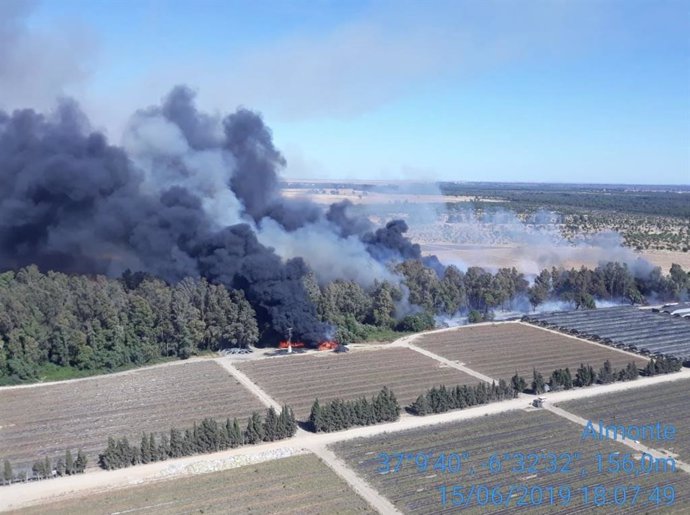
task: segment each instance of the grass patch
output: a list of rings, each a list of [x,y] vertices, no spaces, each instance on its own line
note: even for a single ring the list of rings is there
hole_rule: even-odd
[[[369,342],[391,342],[405,336],[413,334],[415,332],[405,331],[398,331],[388,328],[367,326],[366,337],[364,341]]]

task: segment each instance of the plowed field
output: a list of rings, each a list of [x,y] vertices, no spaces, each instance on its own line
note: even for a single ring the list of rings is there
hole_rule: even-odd
[[[74,453],[81,447],[87,454],[90,466],[96,466],[97,454],[105,448],[108,437],[130,436],[130,442],[138,443],[142,431],[153,432],[168,431],[172,425],[181,429],[206,417],[247,417],[253,410],[264,411],[264,406],[217,363],[209,361],[149,368],[111,376],[101,376],[84,380],[13,389],[0,389],[0,459],[9,459],[17,472],[48,455],[52,460],[63,455],[68,447]]]
[[[573,376],[581,363],[588,364],[598,370],[608,358],[615,368],[622,368],[633,360],[641,367],[648,361],[643,357],[638,357],[610,348],[585,342],[549,331],[520,323],[506,323],[493,325],[466,326],[453,330],[425,335],[415,339],[414,344],[448,359],[455,360],[472,369],[497,379],[509,379],[517,372],[531,382],[533,368],[537,369],[547,380],[555,369],[569,367]]]

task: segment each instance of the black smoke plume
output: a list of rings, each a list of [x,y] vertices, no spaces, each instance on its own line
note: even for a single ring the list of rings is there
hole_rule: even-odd
[[[261,318],[282,335],[291,326],[295,335],[313,344],[327,333],[306,293],[302,280],[310,270],[302,258],[282,259],[272,249],[260,243],[254,230],[263,219],[270,218],[288,232],[317,223],[328,223],[338,238],[357,235],[371,256],[380,261],[420,258],[419,248],[403,236],[408,226],[397,220],[375,231],[364,217],[346,215],[344,206],[333,206],[325,213],[311,203],[288,201],[280,196],[278,176],[286,161],[274,146],[271,133],[258,114],[243,108],[221,119],[198,112],[194,104],[194,95],[187,87],[177,87],[165,98],[161,106],[144,109],[134,115],[127,149],[109,144],[102,134],[94,132],[74,101],[63,101],[55,112],[47,116],[29,109],[6,113],[0,111],[0,271],[35,264],[43,269],[77,273],[119,275],[127,269],[148,272],[173,282],[187,276],[203,276],[227,286],[244,290]]]

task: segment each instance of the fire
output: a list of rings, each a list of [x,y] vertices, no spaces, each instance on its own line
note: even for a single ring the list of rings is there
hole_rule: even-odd
[[[291,346],[293,348],[302,348],[306,345],[302,342],[296,342],[282,341],[280,342],[279,343],[279,348],[282,349],[287,349]]]

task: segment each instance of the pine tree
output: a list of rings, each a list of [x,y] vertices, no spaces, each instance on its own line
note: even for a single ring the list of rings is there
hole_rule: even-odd
[[[263,423],[263,441],[273,441],[279,439],[278,418],[275,410],[272,406],[267,409],[266,416]]]
[[[66,469],[64,460],[61,456],[57,461],[56,468],[56,472],[58,476],[63,476],[65,475],[65,471]]]
[[[44,477],[44,462],[39,460],[34,462],[32,469],[33,477],[37,479],[43,479]]]
[[[171,428],[170,433],[170,457],[175,458],[180,457],[184,455],[183,448],[184,444],[183,437],[180,431],[174,428]]]
[[[427,415],[430,411],[430,407],[426,397],[426,395],[419,395],[412,405],[410,407],[411,411],[416,415],[421,416]]]
[[[616,378],[615,373],[612,366],[610,361],[607,359],[604,363],[603,367],[599,371],[598,381],[602,384],[606,384],[614,382]]]
[[[162,434],[159,445],[157,454],[160,461],[164,461],[168,459],[170,455],[170,445],[167,434]]]
[[[245,444],[245,440],[244,439],[244,435],[241,429],[240,424],[237,418],[234,418],[233,422],[231,438],[231,447],[237,447]]]
[[[66,475],[70,475],[75,473],[74,464],[72,456],[70,449],[66,450],[65,459],[65,465]],[[109,446],[112,439],[111,437],[109,440]]]
[[[192,430],[188,428],[185,430],[183,444],[183,456],[188,456],[194,454],[194,448],[193,435]]]
[[[316,398],[312,406],[309,419],[309,423],[311,427],[313,432],[319,432],[324,431],[324,419],[322,409],[319,403],[318,398]]]
[[[106,470],[112,470],[121,466],[120,461],[117,456],[117,449],[115,441],[113,437],[109,437],[106,449],[99,455],[99,465]],[[68,474],[73,474],[77,472],[74,464],[70,450],[66,450],[66,470]]]
[[[86,456],[82,451],[83,450],[79,449],[77,454],[77,458],[75,462],[75,469],[77,473],[83,473],[85,470],[88,460]]]
[[[279,415],[278,418],[276,433],[276,440],[292,437],[296,431],[296,421],[291,409],[287,406],[283,406]]]
[[[150,456],[150,461],[153,462],[157,461],[161,459],[158,453],[158,449],[157,447],[154,433],[152,432],[149,436],[149,444],[148,444]]]
[[[580,387],[591,386],[589,385],[593,384],[596,378],[593,368],[589,365],[585,366],[584,364],[580,364],[582,365],[577,369],[576,373],[575,384]]]
[[[285,408],[287,411],[287,419],[288,425],[287,423],[288,430],[287,437],[291,437],[295,435],[297,431],[298,427],[295,415],[291,407],[287,406]]]
[[[144,433],[142,433],[142,437],[140,445],[140,455],[141,463],[144,464],[151,462],[151,450],[149,437]]]
[[[6,458],[4,461],[4,467],[3,476],[4,484],[11,484],[11,483],[13,479],[13,473],[11,463]]]
[[[263,430],[261,417],[258,412],[253,412],[251,416],[248,419],[247,428],[245,434],[244,441],[249,444],[255,444],[263,440]]]
[[[545,389],[545,382],[543,376],[533,368],[533,376],[532,389],[535,394],[540,394],[544,393]]]
[[[515,374],[511,379],[511,385],[514,391],[518,393],[523,393],[527,386],[525,379],[519,375],[517,370]]]

